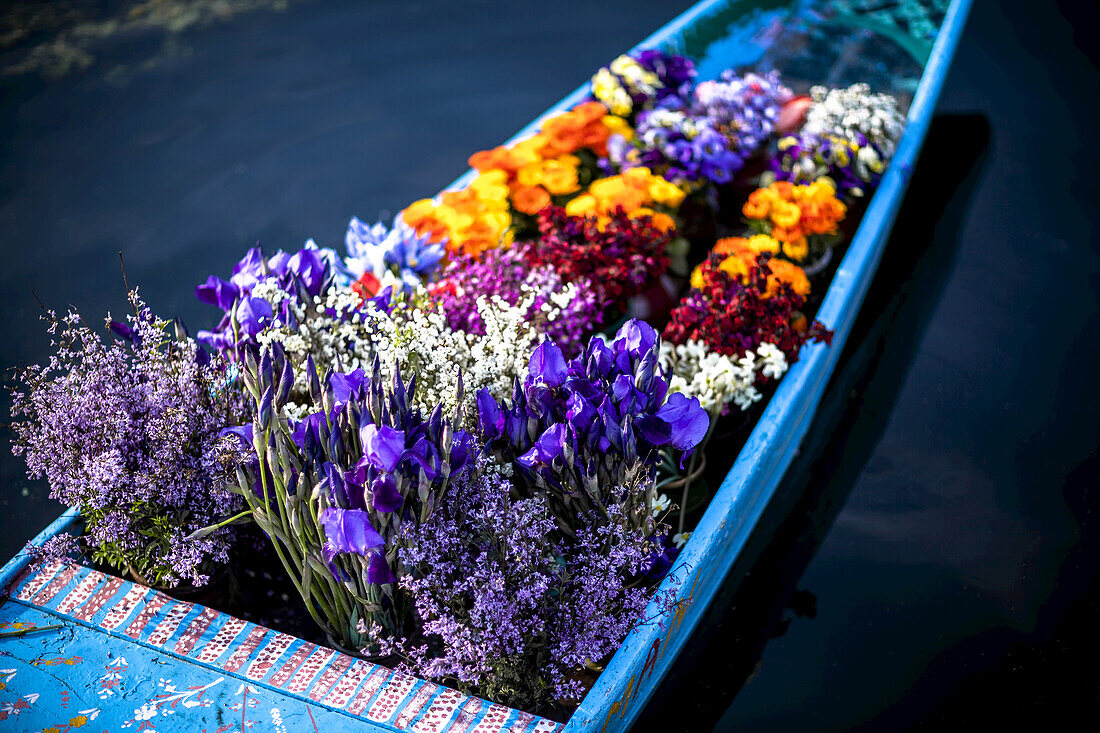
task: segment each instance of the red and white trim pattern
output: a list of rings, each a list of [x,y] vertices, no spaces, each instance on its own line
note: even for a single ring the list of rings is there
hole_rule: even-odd
[[[175,655],[296,698],[305,704],[360,716],[388,729],[435,733],[557,733],[560,724],[464,695],[457,691],[345,655],[195,604],[177,601],[160,592],[77,565],[54,561],[32,569],[12,582],[10,598],[109,633],[124,636],[144,645],[163,647]]]

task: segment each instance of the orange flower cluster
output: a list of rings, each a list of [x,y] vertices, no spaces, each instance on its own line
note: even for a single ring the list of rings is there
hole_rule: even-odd
[[[446,238],[448,251],[476,255],[511,241],[511,217],[508,204],[509,189],[506,176],[502,171],[479,174],[465,189],[443,192],[438,203],[430,199],[419,200],[409,205],[401,214],[404,221],[420,235],[431,234],[431,241],[438,242]]]
[[[581,160],[573,154],[583,148],[591,149],[597,156],[607,155],[607,141],[612,133],[633,134],[626,122],[620,118],[609,115],[606,108],[598,102],[587,102],[545,120],[538,134],[507,147],[503,146],[476,153],[470,157],[469,164],[483,174],[503,173],[509,189],[509,197],[512,207],[521,213],[533,215],[551,203],[551,197],[573,194],[580,189],[578,169]]]
[[[760,234],[750,238],[732,237],[718,240],[712,250],[712,254],[724,255],[716,267],[710,259],[695,268],[691,277],[691,286],[701,290],[708,285],[715,269],[723,271],[742,283],[746,283],[759,254],[779,254],[781,243],[769,236]],[[810,292],[810,282],[802,268],[787,261],[771,257],[767,263],[771,273],[767,279],[767,286],[764,297],[771,297],[778,293],[783,284],[787,285],[797,294],[805,298]]]
[[[744,205],[743,212],[750,222],[781,243],[783,254],[793,260],[798,261],[804,260],[809,253],[809,238],[819,235],[832,235],[838,232],[837,226],[847,213],[846,205],[837,199],[835,186],[826,179],[820,179],[807,185],[797,185],[784,181],[778,181],[765,188],[755,190]]]
[[[676,225],[669,215],[653,210],[652,206],[659,205],[674,209],[678,208],[685,196],[685,192],[674,184],[651,172],[647,167],[630,168],[618,175],[595,180],[589,186],[587,192],[579,195],[566,204],[565,211],[570,216],[596,217],[601,229],[616,209],[621,207],[629,217],[650,216],[654,226],[663,231],[668,231]]]

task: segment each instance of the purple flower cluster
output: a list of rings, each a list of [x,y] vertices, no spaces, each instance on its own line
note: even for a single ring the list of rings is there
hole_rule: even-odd
[[[57,349],[48,364],[26,368],[14,396],[14,452],[26,458],[29,476],[47,478],[53,498],[81,510],[87,529],[83,541],[94,559],[121,569],[131,567],[153,583],[173,585],[183,581],[205,584],[210,563],[226,561],[232,533],[224,528],[197,539],[187,535],[238,509],[241,500],[225,489],[232,477],[219,459],[218,436],[221,426],[238,420],[244,406],[240,395],[226,380],[224,361],[211,361],[191,339],[169,339],[165,321],[155,319],[135,292],[129,295],[134,314],[124,322],[109,322],[109,331],[122,338],[107,342],[73,313],[62,319],[49,315]]]
[[[563,537],[545,497],[513,498],[510,481],[499,474],[499,468],[485,464],[453,485],[438,511],[426,523],[402,534],[401,560],[416,571],[402,579],[402,586],[412,595],[428,643],[410,655],[418,672],[428,677],[455,679],[460,686],[514,706],[543,710],[553,703],[577,703],[586,691],[579,673],[587,662],[600,660],[615,650],[641,618],[650,594],[642,587],[631,587],[631,581],[644,570],[652,546],[642,533],[614,517],[620,505],[613,502],[607,513],[595,512],[576,517],[579,528],[574,537]]]
[[[660,460],[659,449],[675,449],[687,457],[708,431],[709,418],[697,400],[676,392],[666,399],[669,385],[657,372],[660,341],[657,332],[644,321],[627,321],[610,344],[598,337],[591,339],[586,350],[568,363],[554,342],[544,342],[533,351],[525,383],[516,382],[511,400],[497,400],[485,389],[477,394],[479,425],[488,450],[502,462],[515,463],[527,493],[548,492],[555,515],[567,522],[582,512],[603,509],[608,503],[607,490],[631,483],[630,477],[645,474]],[[647,503],[635,502],[625,518],[634,526],[652,526]]]
[[[745,155],[750,155],[771,137],[778,121],[781,106],[793,96],[792,92],[781,83],[778,72],[773,71],[761,76],[752,72],[740,77],[730,69],[722,74],[721,80],[702,81],[694,89],[693,113],[699,118],[703,118],[729,139],[734,149]]]
[[[771,169],[776,179],[797,184],[809,184],[824,176],[828,176],[836,183],[837,191],[844,197],[861,197],[877,186],[886,165],[882,152],[861,133],[855,132],[848,138],[833,135],[804,133],[780,138],[776,154],[770,158]]]
[[[270,537],[290,574],[298,579],[306,606],[329,635],[346,648],[364,647],[362,635],[355,631],[363,615],[349,615],[359,599],[371,600],[361,612],[390,636],[399,632],[403,620],[395,609],[392,585],[400,573],[394,539],[403,524],[423,521],[433,512],[451,477],[459,475],[475,458],[474,440],[437,406],[426,418],[414,404],[416,376],[406,384],[397,370],[389,386],[383,380],[377,359],[369,376],[361,368],[349,373],[330,373],[322,381],[309,357],[306,367],[309,394],[316,411],[298,423],[281,416],[293,383],[293,366],[277,342],[257,360],[246,351],[243,380],[254,401],[253,423],[231,431],[244,449],[237,467],[239,489],[248,500],[254,520]]]
[[[690,93],[692,82],[697,73],[693,62],[685,56],[666,53],[657,49],[646,49],[637,53],[634,57],[643,68],[657,75],[660,85],[652,102],[663,103],[671,98],[686,99]],[[645,102],[650,101],[645,98],[634,97],[636,109]],[[632,96],[639,93],[637,90],[631,89]]]
[[[277,323],[286,323],[293,316],[285,306],[279,309],[267,299],[252,294],[260,283],[270,283],[301,304],[312,306],[316,298],[328,290],[333,282],[332,263],[323,251],[308,246],[291,255],[280,250],[267,258],[259,247],[253,247],[237,264],[229,281],[210,274],[205,283],[196,286],[195,295],[201,301],[219,308],[225,313],[214,331],[200,331],[197,336],[199,342],[206,344],[219,351],[235,353],[239,345],[254,344],[256,335]]]
[[[441,280],[432,289],[432,294],[451,328],[479,335],[485,335],[485,326],[477,307],[478,299],[497,295],[512,307],[529,298],[528,316],[531,322],[538,325],[540,331],[556,342],[576,348],[602,324],[604,304],[599,297],[600,290],[585,276],[571,281],[570,297],[563,303],[552,296],[560,295],[566,286],[557,270],[548,264],[532,267],[528,261],[528,249],[533,245],[527,244],[509,248],[493,248],[479,255],[462,254],[454,257],[442,273]],[[546,311],[557,311],[553,320],[546,321]]]
[[[689,96],[681,95],[669,98],[637,115],[635,137],[629,141],[620,135],[613,135],[608,143],[608,155],[600,165],[608,173],[642,165],[658,171],[667,179],[678,182],[707,181],[720,184],[730,181],[747,159],[771,137],[778,121],[781,105],[792,97],[791,91],[782,85],[776,72],[761,76],[750,72],[742,77],[727,70],[720,80],[700,82]]]
[[[707,119],[694,117],[687,111],[658,107],[642,112],[638,117],[635,137],[628,141],[620,135],[612,136],[608,144],[608,159],[603,166],[609,170],[645,166],[657,171],[668,180],[678,183],[704,181],[727,183],[743,165],[744,157],[730,140]]]

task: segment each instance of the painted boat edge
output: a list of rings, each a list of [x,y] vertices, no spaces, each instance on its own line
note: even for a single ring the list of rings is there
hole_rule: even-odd
[[[76,523],[79,517],[79,509],[74,507],[68,509],[33,538],[18,552],[0,568],[0,596],[4,592],[16,577],[26,568],[33,558],[31,547],[40,547],[48,540],[55,536],[72,528]]]
[[[778,388],[670,574],[660,586],[659,593],[671,592],[688,604],[685,610],[677,610],[666,626],[654,623],[638,627],[628,636],[562,732],[628,730],[670,668],[749,539],[756,524],[766,509],[810,424],[877,267],[918,157],[973,0],[953,0],[946,14],[908,113],[906,130],[816,316],[836,333],[831,347],[818,344],[807,347]],[[654,602],[647,611],[648,618],[658,610]],[[708,580],[699,588],[699,578],[705,571]],[[682,576],[678,591],[672,586]],[[727,544],[725,551],[712,552]]]

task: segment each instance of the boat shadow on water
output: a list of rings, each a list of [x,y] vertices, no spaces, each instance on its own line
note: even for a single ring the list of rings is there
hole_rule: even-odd
[[[972,114],[935,117],[877,274],[810,429],[758,527],[728,575],[719,594],[679,658],[638,720],[637,730],[678,730],[690,719],[693,730],[710,730],[757,668],[768,639],[782,635],[796,618],[813,619],[817,599],[811,591],[798,589],[799,581],[836,519],[881,436],[951,272],[973,190],[981,176],[992,136],[987,119]]]

